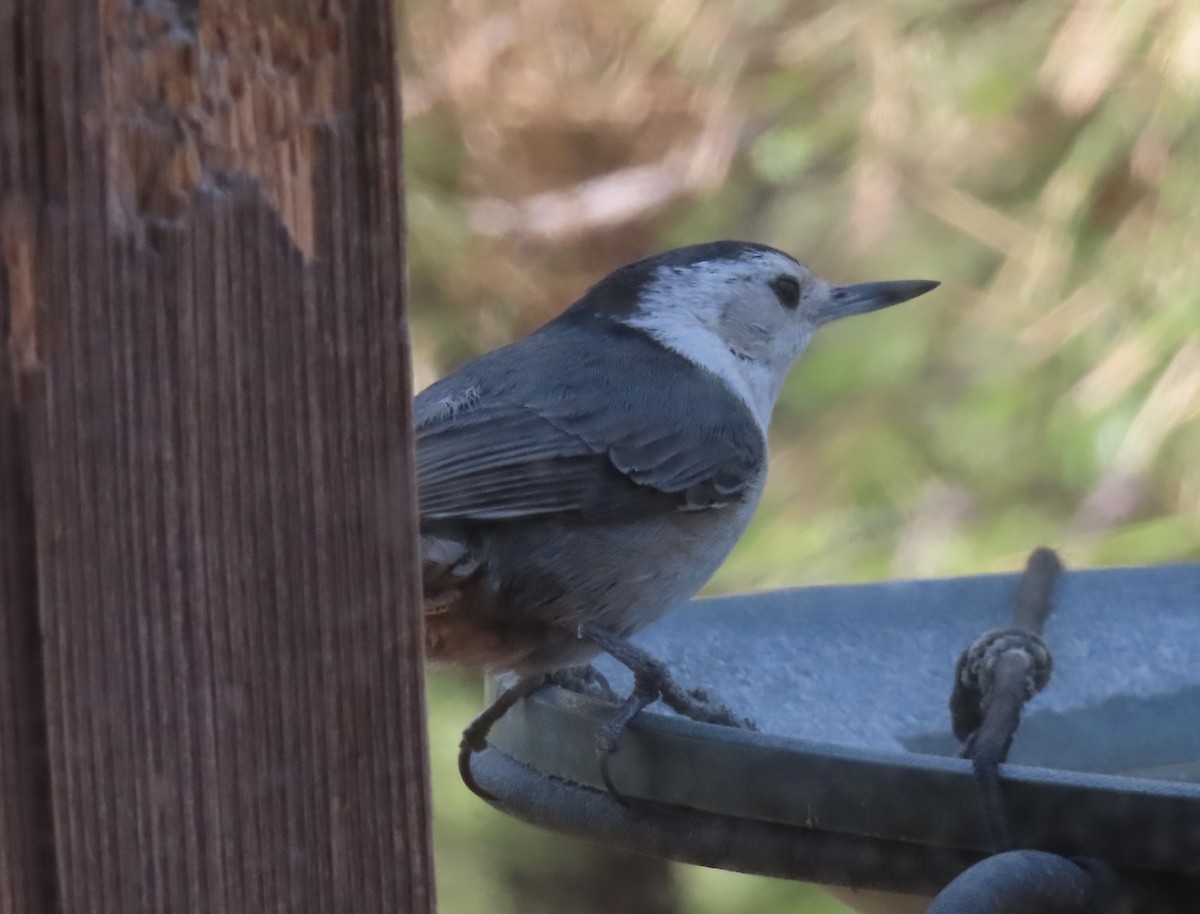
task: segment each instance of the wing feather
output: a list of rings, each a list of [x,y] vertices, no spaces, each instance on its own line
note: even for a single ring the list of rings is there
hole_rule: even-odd
[[[587,334],[569,325],[552,334],[544,332],[470,362],[421,393],[416,400],[417,475],[422,523],[465,520],[488,521],[537,516],[628,517],[673,506],[685,510],[710,510],[737,499],[759,480],[765,460],[765,443],[748,410],[720,382],[636,332],[612,324],[598,329],[620,335],[620,346],[597,344],[595,324]],[[660,394],[665,388],[682,394],[683,402],[667,403]]]

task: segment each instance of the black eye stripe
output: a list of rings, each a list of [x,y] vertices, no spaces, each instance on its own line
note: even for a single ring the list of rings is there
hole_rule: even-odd
[[[770,281],[769,285],[783,307],[789,310],[793,310],[798,306],[800,295],[800,286],[798,280],[793,276],[784,274],[776,277]]]

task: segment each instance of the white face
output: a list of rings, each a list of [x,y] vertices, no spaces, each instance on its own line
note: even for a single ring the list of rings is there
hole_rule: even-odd
[[[821,323],[820,309],[829,300],[830,286],[792,258],[774,251],[749,251],[738,259],[716,259],[681,267],[661,266],[656,280],[641,292],[639,313],[626,322],[646,331],[660,342],[721,377],[750,408],[764,434],[787,372],[808,344],[815,329]]]

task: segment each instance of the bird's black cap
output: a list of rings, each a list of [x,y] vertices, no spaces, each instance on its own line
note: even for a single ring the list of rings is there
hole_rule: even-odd
[[[684,268],[707,262],[723,260],[736,261],[752,253],[770,253],[793,259],[790,255],[766,245],[741,241],[721,240],[676,248],[635,262],[617,269],[592,286],[564,315],[575,317],[606,317],[619,320],[635,314],[643,289],[657,277],[660,267]]]

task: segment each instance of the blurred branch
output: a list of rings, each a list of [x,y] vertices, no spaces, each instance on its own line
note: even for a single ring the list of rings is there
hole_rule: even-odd
[[[403,113],[406,121],[418,118],[425,114],[438,102],[450,95],[456,86],[460,92],[473,85],[485,85],[488,74],[496,58],[516,43],[518,36],[516,18],[509,14],[496,14],[486,18],[474,28],[464,32],[456,43],[446,52],[441,64],[424,69],[419,78],[408,78],[403,87]]]
[[[1063,23],[1046,57],[1039,75],[1040,82],[1052,94],[1063,111],[1074,117],[1080,117],[1095,107],[1127,64],[1148,21],[1162,5],[1156,0],[1079,0]]]
[[[728,116],[713,118],[689,149],[676,149],[659,161],[651,164],[633,166],[587,179],[563,190],[545,191],[515,202],[509,202],[493,196],[474,199],[466,204],[473,229],[484,236],[501,236],[515,234],[538,236],[550,240],[616,226],[648,217],[674,201],[717,185],[727,172],[737,146],[743,120]]]
[[[940,181],[933,174],[923,174],[914,185],[910,183],[906,196],[914,203],[953,227],[962,231],[989,247],[1007,256],[1019,259],[1027,256],[1034,239],[1033,233],[1016,219],[959,188]]]
[[[1200,333],[1188,339],[1176,352],[1145,399],[1131,424],[1114,460],[1115,466],[1126,473],[1143,472],[1147,470],[1169,435],[1178,427],[1200,415]]]

